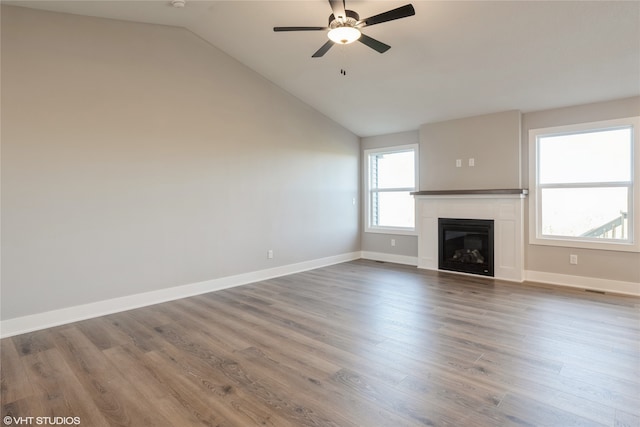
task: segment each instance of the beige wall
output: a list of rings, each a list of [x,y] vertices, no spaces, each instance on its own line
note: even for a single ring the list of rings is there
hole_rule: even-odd
[[[359,138],[184,29],[75,16],[12,7],[2,7],[2,320],[56,309],[336,255],[360,250],[359,209],[352,201],[359,199]],[[267,250],[272,249],[276,257],[268,261]]]
[[[528,244],[528,228],[525,232],[526,251],[525,268],[530,271],[613,280],[640,284],[640,253],[635,253],[581,249],[535,245]],[[523,115],[522,137],[523,145],[523,163],[525,186],[528,186],[528,134],[530,129],[550,127],[636,116],[640,116],[640,97],[633,97],[624,99],[528,113]],[[569,254],[578,254],[579,264],[575,265],[569,264]],[[525,223],[528,223],[528,209],[525,209]]]
[[[520,111],[508,111],[498,113],[441,122],[425,124],[420,127],[420,190],[459,190],[521,188],[520,160],[521,156],[520,131]],[[461,167],[456,167],[456,159],[463,161]],[[471,157],[475,162],[475,166],[469,167]]]

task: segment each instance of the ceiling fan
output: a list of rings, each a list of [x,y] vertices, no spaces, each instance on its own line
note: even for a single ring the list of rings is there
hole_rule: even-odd
[[[346,9],[345,0],[329,0],[330,5],[333,12],[328,19],[329,23],[328,27],[274,27],[274,32],[299,31],[328,31],[329,40],[311,56],[315,58],[321,57],[335,44],[349,44],[357,40],[380,53],[383,53],[390,49],[390,46],[366,35],[361,33],[361,29],[365,27],[390,21],[415,15],[414,7],[410,4],[361,20],[355,11]]]

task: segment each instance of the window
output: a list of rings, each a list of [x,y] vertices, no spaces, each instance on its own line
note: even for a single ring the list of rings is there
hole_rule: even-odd
[[[365,196],[366,232],[383,232],[399,234],[415,234],[415,214],[414,197],[409,194],[416,190],[417,174],[417,145],[403,146],[365,151],[365,183],[366,187]]]
[[[530,203],[530,243],[587,248],[638,251],[638,214],[638,169],[638,118],[627,119],[534,130],[530,131],[531,182],[533,186]]]

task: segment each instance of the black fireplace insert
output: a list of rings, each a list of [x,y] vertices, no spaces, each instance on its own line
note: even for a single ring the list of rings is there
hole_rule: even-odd
[[[438,237],[439,269],[490,276],[494,276],[494,220],[465,219],[438,218]]]

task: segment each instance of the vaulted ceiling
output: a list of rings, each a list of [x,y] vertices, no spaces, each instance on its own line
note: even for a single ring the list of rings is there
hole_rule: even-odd
[[[9,4],[77,14],[177,26],[186,28],[360,136],[370,136],[416,129],[424,123],[512,109],[531,111],[640,95],[640,1],[578,1],[347,1],[347,7],[365,18],[412,2],[416,12],[414,16],[365,28],[364,33],[391,46],[383,55],[360,43],[334,47],[322,58],[310,57],[327,40],[325,32],[316,31],[273,33],[273,26],[326,26],[331,9],[327,0],[273,1],[203,1],[187,0],[184,8],[172,7],[170,1],[51,1],[3,1]]]

